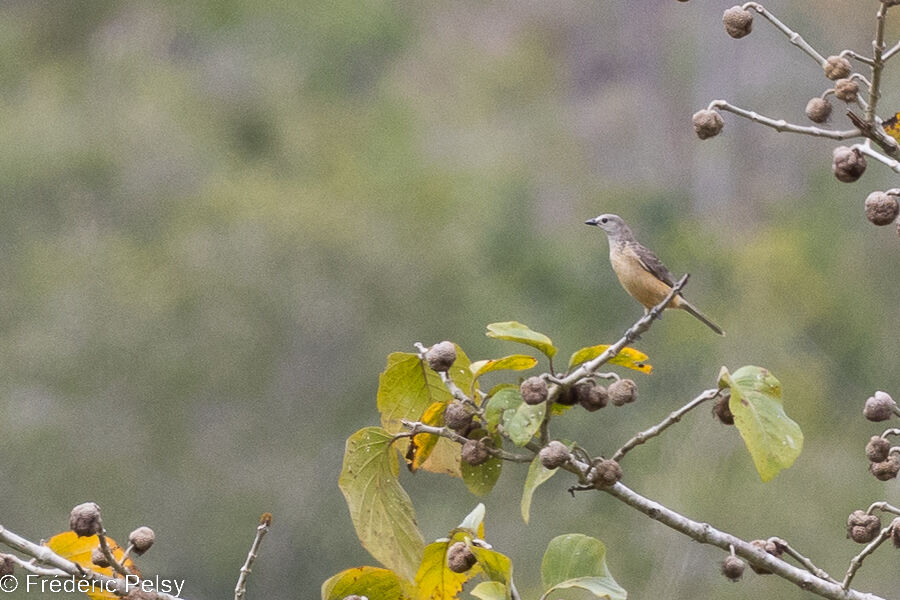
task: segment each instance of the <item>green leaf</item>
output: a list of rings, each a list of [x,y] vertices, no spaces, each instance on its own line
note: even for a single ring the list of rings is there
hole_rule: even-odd
[[[394,433],[402,430],[401,419],[419,420],[428,408],[436,402],[450,402],[453,398],[441,380],[440,375],[428,367],[427,363],[419,359],[418,354],[397,352],[389,355],[385,371],[379,376],[379,387],[377,393],[377,407],[381,415],[381,423],[385,430]],[[463,390],[471,389],[473,382],[469,359],[461,349],[457,346],[457,358],[448,373],[453,381]]]
[[[409,597],[405,592],[402,580],[393,572],[387,569],[368,566],[350,568],[335,575],[324,582],[321,588],[321,600],[341,600],[347,596],[355,594],[366,597],[370,600],[396,600],[405,599]]]
[[[598,597],[613,600],[625,600],[628,593],[618,585],[609,573],[605,560],[606,547],[600,540],[581,534],[568,534],[554,538],[549,544],[542,560],[541,571],[542,580],[545,590],[544,599],[554,590],[572,587],[579,587],[589,591]]]
[[[512,564],[509,558],[501,553],[481,546],[476,544],[471,544],[470,548],[477,560],[477,568],[488,580],[495,581],[508,585],[512,577]]]
[[[524,324],[514,321],[505,322],[493,323],[488,325],[486,335],[494,338],[517,342],[531,346],[545,354],[550,359],[556,354],[557,350],[548,336],[534,331]]]
[[[547,598],[551,592],[563,589],[576,587],[587,591],[593,594],[597,598],[613,600],[625,600],[627,597],[627,592],[614,581],[610,578],[592,577],[579,577],[562,582],[556,585],[545,593],[541,598]]]
[[[455,600],[462,589],[464,583],[477,573],[472,569],[464,573],[455,573],[447,567],[446,554],[449,547],[454,540],[435,542],[426,546],[421,564],[415,577],[416,591],[414,596],[416,600]]]
[[[527,523],[529,522],[530,510],[533,495],[536,488],[553,476],[559,469],[547,469],[541,463],[539,455],[534,458],[530,463],[524,486],[520,507],[523,520]]]
[[[483,496],[488,494],[492,489],[496,483],[500,475],[502,467],[502,461],[498,458],[494,457],[490,457],[487,461],[479,465],[475,466],[461,460],[459,462],[460,469],[463,481],[469,490],[471,492],[477,496]],[[502,443],[501,439],[495,435],[494,440],[495,446],[499,448]]]
[[[539,429],[544,418],[547,407],[545,402],[535,405],[530,405],[521,400],[521,394],[515,389],[515,393],[519,396],[519,405],[514,409],[510,408],[503,412],[503,425],[511,441],[518,446],[523,446],[528,443]]]
[[[649,357],[642,352],[630,347],[625,347],[615,356],[609,360],[609,363],[626,367],[646,374],[650,374],[652,370],[652,366],[646,363]],[[609,345],[596,345],[583,348],[572,354],[569,363],[570,368],[598,357],[610,347]]]
[[[537,359],[528,355],[516,354],[497,359],[483,360],[474,362],[470,365],[470,369],[476,379],[487,373],[502,370],[513,370],[518,371],[530,369],[537,364]]]
[[[785,414],[782,402],[780,382],[766,369],[754,366],[745,366],[730,374],[724,366],[720,372],[719,383],[720,389],[727,387],[730,391],[729,408],[734,416],[735,422],[763,482],[769,481],[782,470],[791,466],[802,450],[803,436],[800,426]]]
[[[508,410],[517,408],[523,401],[518,387],[510,385],[502,388],[492,393],[485,406],[485,419],[487,427],[489,431],[496,431],[497,427],[503,420],[504,413]]]
[[[409,497],[400,485],[397,478],[399,469],[397,457],[391,445],[392,435],[380,427],[369,427],[357,431],[347,440],[342,470],[339,479],[339,486],[347,502],[353,524],[361,543],[375,559],[402,577],[412,580],[422,556],[424,541],[417,527],[414,510]]]
[[[475,588],[471,590],[470,594],[481,600],[506,600],[509,596],[509,590],[504,584],[494,581],[485,581],[478,584]]]
[[[452,401],[452,396],[441,380],[440,375],[432,370],[415,354],[398,352],[389,355],[385,371],[380,375],[377,396],[377,407],[381,414],[382,427],[393,434],[403,430],[401,419],[419,421],[428,418],[433,420],[442,418],[443,410],[438,407]],[[413,470],[420,468],[432,472],[459,477],[458,445],[446,439],[428,439],[428,434],[423,434],[415,439],[416,447],[409,456]],[[461,349],[457,346],[457,359],[448,372],[455,383],[463,389],[472,389],[474,380],[469,369],[469,359]],[[408,440],[399,440],[395,445],[400,452],[406,453]]]

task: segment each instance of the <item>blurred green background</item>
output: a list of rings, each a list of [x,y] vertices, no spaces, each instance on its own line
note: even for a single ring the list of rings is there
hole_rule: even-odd
[[[876,500],[899,501],[896,482],[880,483],[867,474],[863,446],[881,427],[861,418],[862,403],[876,388],[900,394],[899,241],[893,228],[868,225],[861,206],[868,191],[896,186],[896,177],[874,163],[856,184],[838,184],[830,174],[831,142],[776,133],[726,115],[723,136],[702,143],[693,135],[690,115],[716,97],[803,124],[803,106],[827,87],[819,68],[759,18],[752,36],[736,42],[721,30],[722,1],[563,2],[436,2],[341,0],[326,3],[6,1],[0,8],[0,441],[0,524],[36,541],[66,529],[69,508],[88,499],[101,504],[109,533],[121,540],[137,525],[152,525],[159,541],[139,563],[145,573],[186,580],[184,595],[192,600],[230,597],[261,511],[276,517],[249,585],[248,598],[316,598],[321,581],[347,567],[374,563],[357,542],[337,481],[346,436],[376,422],[375,390],[388,353],[451,338],[474,359],[503,356],[519,348],[483,336],[485,323],[516,319],[550,335],[565,355],[581,346],[614,341],[642,311],[613,278],[602,233],[582,222],[602,212],[619,212],[676,273],[692,272],[687,296],[729,332],[721,339],[683,313],[667,315],[638,345],[655,366],[652,376],[636,374],[641,400],[625,409],[571,412],[554,423],[557,433],[605,454],[714,383],[720,366],[764,365],[782,380],[787,410],[807,434],[804,454],[770,484],[761,484],[737,434],[701,411],[627,458],[625,483],[665,504],[747,538],[781,536],[839,578],[858,547],[844,538],[845,515]],[[528,528],[517,514],[524,468],[510,464],[486,502],[488,540],[513,558],[523,596],[538,598],[540,556],[551,537],[573,531],[596,536],[608,544],[611,571],[633,598],[807,598],[784,581],[748,574],[738,586],[717,575],[722,552],[684,539],[602,494],[566,495],[562,476],[538,490]],[[779,0],[768,6],[825,54],[870,47],[877,2]],[[422,473],[403,476],[427,540],[442,536],[479,502],[458,482]],[[873,592],[890,593],[896,559],[887,550],[868,560],[856,583]],[[887,70],[882,114],[900,108],[896,74]],[[891,41],[900,34],[900,9],[888,26]],[[846,126],[838,106],[834,127]]]

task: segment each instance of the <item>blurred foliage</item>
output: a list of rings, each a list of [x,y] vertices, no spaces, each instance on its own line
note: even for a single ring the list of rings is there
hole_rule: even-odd
[[[819,70],[764,24],[739,43],[721,33],[721,4],[650,0],[638,12],[628,3],[333,2],[253,3],[246,0],[141,3],[10,1],[0,7],[0,365],[2,524],[35,540],[65,529],[69,508],[88,499],[101,503],[109,532],[120,539],[137,524],[154,526],[158,544],[140,561],[143,572],[187,579],[184,594],[192,599],[229,596],[261,511],[273,511],[276,520],[249,585],[249,596],[310,595],[334,572],[371,561],[358,546],[337,482],[345,437],[374,420],[377,377],[388,354],[446,338],[460,343],[474,360],[511,353],[511,344],[483,337],[485,323],[518,319],[551,334],[564,357],[584,346],[611,342],[641,313],[611,275],[603,239],[581,223],[602,211],[621,213],[676,274],[691,270],[687,296],[729,332],[720,340],[683,314],[667,315],[637,348],[653,357],[653,375],[636,375],[642,400],[627,410],[560,416],[568,437],[604,453],[714,383],[721,364],[765,364],[782,382],[785,406],[807,435],[804,452],[790,470],[762,486],[740,442],[697,414],[627,459],[626,482],[679,510],[751,538],[780,534],[826,569],[841,571],[856,547],[842,537],[849,510],[892,495],[894,487],[867,478],[862,448],[875,429],[860,418],[862,401],[877,388],[900,394],[897,233],[866,224],[861,203],[869,190],[896,187],[896,179],[875,164],[858,184],[838,185],[829,173],[830,142],[789,137],[729,118],[721,137],[700,144],[690,130],[690,114],[716,96],[794,121],[824,85]],[[539,552],[554,535],[576,531],[604,539],[617,580],[636,597],[804,597],[777,580],[753,577],[731,586],[716,573],[720,553],[691,543],[602,496],[569,498],[559,477],[536,492],[527,529],[517,520],[522,474],[503,476],[486,501],[494,547],[512,557],[523,594],[537,596]],[[820,0],[813,20],[806,2],[781,0],[770,6],[820,48],[869,48],[874,13],[836,0]],[[421,473],[402,475],[428,541],[474,501],[461,483]],[[889,558],[875,555],[857,582],[884,595],[891,587],[873,575]],[[889,72],[884,113],[900,104]]]

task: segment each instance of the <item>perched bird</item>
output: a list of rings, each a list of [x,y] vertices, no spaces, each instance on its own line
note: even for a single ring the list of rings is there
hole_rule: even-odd
[[[636,241],[632,232],[620,216],[612,214],[604,214],[584,222],[588,225],[598,226],[606,232],[609,244],[611,265],[624,289],[648,310],[660,303],[671,290],[675,283],[671,273],[653,252]],[[724,335],[723,330],[710,320],[679,294],[673,297],[667,307],[682,309],[694,316],[718,334]]]

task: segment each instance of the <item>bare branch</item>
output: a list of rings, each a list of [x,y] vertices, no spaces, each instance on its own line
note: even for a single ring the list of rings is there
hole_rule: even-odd
[[[878,536],[871,542],[856,556],[852,559],[845,577],[841,585],[844,590],[849,590],[849,586],[856,573],[862,565],[864,559],[875,551],[884,541],[890,537],[893,523],[882,529]]]
[[[863,144],[857,144],[851,147],[858,149],[864,154],[880,162],[895,172],[900,174],[900,162],[882,154],[872,148],[867,142]]]
[[[873,514],[874,510],[879,510],[893,514],[900,515],[900,508],[895,507],[883,501],[879,501],[881,502],[876,502],[870,505],[865,514]]]
[[[106,538],[106,531],[101,522],[100,529],[100,533],[97,534],[101,551],[111,568],[116,572],[124,576],[131,574],[115,557],[110,547]]]
[[[859,54],[852,50],[846,49],[841,52],[838,56],[845,58],[851,58],[858,61],[870,66],[874,64],[873,59]]]
[[[873,63],[871,67],[871,85],[869,89],[869,95],[868,106],[865,111],[865,120],[868,122],[874,122],[877,104],[880,97],[880,90],[881,76],[884,65],[883,53],[885,48],[884,39],[884,33],[886,17],[888,6],[888,2],[881,2],[880,6],[876,19],[876,34],[873,43]]]
[[[637,339],[650,328],[654,320],[658,319],[665,308],[687,283],[689,275],[685,274],[673,287],[663,300],[634,323],[619,340],[607,348],[601,355],[583,364],[559,380],[559,384],[551,388],[549,394],[550,401],[558,397],[563,389],[574,384],[585,377],[591,376],[604,364],[616,356],[623,348]]]
[[[786,132],[838,140],[845,140],[863,136],[858,129],[838,131],[824,129],[814,126],[802,126],[789,123],[784,120],[776,120],[733,105],[724,100],[715,100],[709,104],[709,109],[717,109],[729,112],[774,129],[780,132]]]
[[[896,44],[882,54],[882,61],[885,62],[897,53],[900,49],[900,40]]]
[[[782,22],[772,13],[756,2],[748,2],[741,6],[745,9],[752,9],[768,20],[778,29],[788,37],[790,42],[801,49],[805,53],[814,59],[820,66],[824,67],[827,61],[823,56],[808,44],[800,34],[792,30]]]
[[[783,550],[783,551],[796,560],[811,573],[820,578],[836,584],[839,583],[825,571],[817,566],[808,558],[797,551],[781,538],[773,537],[768,540],[778,544]]]
[[[709,524],[695,521],[641,495],[619,482],[603,491],[659,522],[701,543],[716,546],[728,552],[732,545],[736,554],[751,564],[772,572],[804,589],[821,597],[833,600],[884,600],[879,596],[854,590],[816,576],[806,570],[798,568],[782,560],[767,553],[746,541],[728,533],[715,528]]]
[[[256,530],[256,534],[245,562],[241,568],[240,573],[235,590],[234,600],[242,600],[246,592],[246,582],[250,573],[252,572],[252,566],[257,556],[262,539],[268,532],[272,522],[272,517],[271,513],[262,513]]]
[[[680,421],[681,417],[694,408],[707,401],[715,398],[719,393],[719,389],[708,389],[682,407],[671,413],[662,421],[656,425],[646,430],[640,432],[630,439],[612,456],[612,460],[620,461],[628,451],[654,437],[659,435],[670,426]]]

